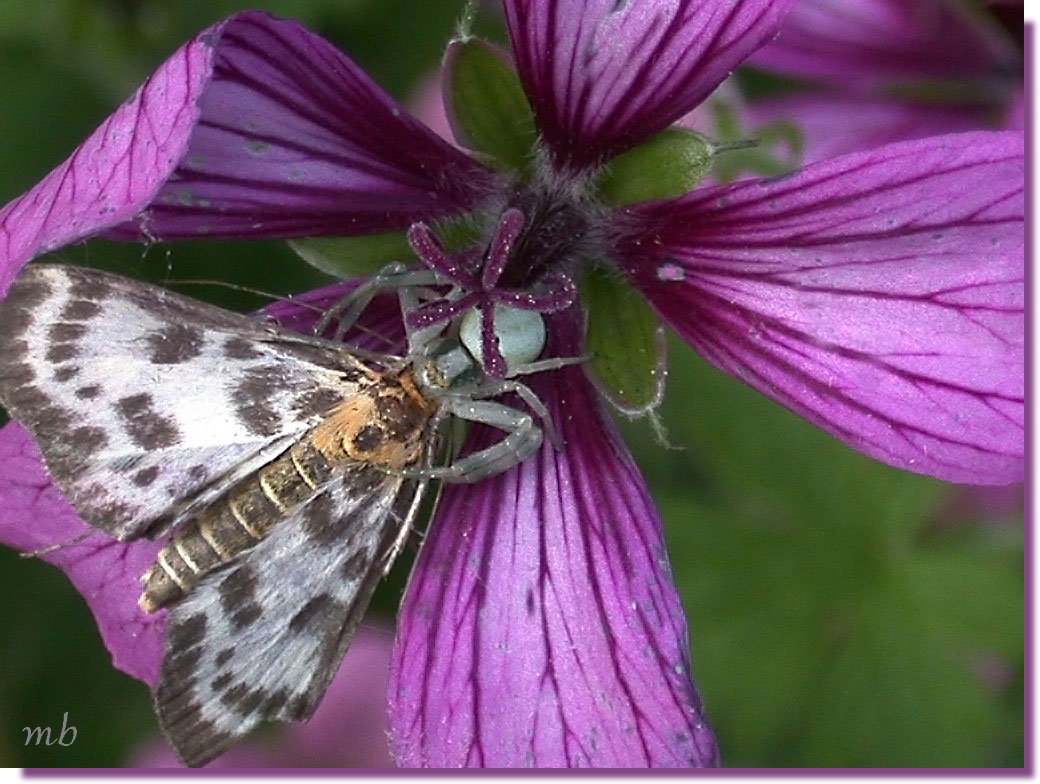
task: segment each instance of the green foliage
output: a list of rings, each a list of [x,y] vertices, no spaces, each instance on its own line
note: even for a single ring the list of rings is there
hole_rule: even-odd
[[[720,149],[712,161],[712,173],[717,182],[726,183],[747,176],[771,177],[783,175],[795,170],[803,152],[803,138],[801,129],[791,121],[778,120],[765,125],[747,128],[741,126],[738,111],[722,98],[710,97],[705,105],[713,135]]]
[[[408,243],[405,231],[347,237],[311,237],[288,240],[286,244],[301,259],[316,270],[338,279],[348,279],[373,274],[392,262],[411,264],[416,258]],[[435,224],[435,232],[443,247],[449,251],[469,247],[480,237],[479,228],[469,215],[456,219],[446,219]]]
[[[1022,666],[1023,604],[1021,532],[987,525],[944,526],[940,508],[954,487],[873,462],[684,352],[673,362],[662,416],[670,441],[684,448],[666,452],[631,426],[639,455],[666,524],[670,554],[690,623],[694,673],[729,766],[941,766],[1020,765],[1021,701],[996,677],[1004,667],[1013,675]]]
[[[0,82],[3,86],[3,108],[0,113],[0,203],[4,203],[23,189],[28,188],[60,161],[111,111],[111,107],[92,93],[89,83],[77,75],[67,73],[61,65],[44,56],[31,43],[19,41],[0,44]],[[43,95],[48,96],[46,101],[39,98]]]
[[[155,736],[148,687],[114,670],[86,604],[60,572],[40,561],[27,561],[5,548],[0,548],[0,590],[8,600],[0,604],[0,765],[53,767],[125,765],[127,750]],[[50,727],[53,745],[26,744],[25,727]],[[62,747],[56,744],[64,713],[68,713],[67,725],[76,727],[76,741]]]
[[[392,262],[407,262],[414,257],[404,233],[400,231],[352,237],[317,237],[289,240],[287,245],[306,262],[317,269],[335,278],[346,279],[374,273]]]

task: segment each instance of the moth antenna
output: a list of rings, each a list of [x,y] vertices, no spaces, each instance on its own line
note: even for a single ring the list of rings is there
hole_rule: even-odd
[[[20,552],[18,557],[25,558],[36,558],[54,552],[58,550],[78,544],[93,534],[93,531],[87,531],[75,537],[40,549],[27,552]]]
[[[394,353],[389,350],[395,346],[395,341],[378,331],[360,324],[354,324],[352,328],[361,334],[380,341],[386,346],[389,353]]]
[[[290,302],[317,313],[323,313],[323,309],[305,302],[301,302],[292,296],[278,295],[265,290],[225,281],[200,279],[185,279],[171,278],[166,280],[164,285],[186,285],[211,286],[223,288],[260,297],[273,302]]]

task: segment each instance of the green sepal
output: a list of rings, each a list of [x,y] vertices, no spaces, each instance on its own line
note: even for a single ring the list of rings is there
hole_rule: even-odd
[[[394,232],[348,237],[314,237],[288,240],[289,247],[306,262],[324,273],[339,279],[349,279],[373,274],[392,262],[411,263],[416,259],[414,253],[408,244],[404,232]]]
[[[664,331],[656,316],[638,292],[616,275],[601,269],[592,269],[583,275],[579,283],[582,300],[587,312],[586,335],[586,351],[590,356],[589,366],[593,382],[610,403],[626,416],[641,416],[652,412],[662,400],[666,375],[666,344]]]
[[[702,135],[687,129],[674,127],[664,130],[638,146],[614,158],[605,166],[598,183],[600,198],[608,204],[619,206],[682,195],[693,189],[712,168],[714,145]]]
[[[742,128],[737,112],[728,102],[715,100],[708,104],[718,142],[718,152],[713,161],[712,176],[720,183],[732,182],[742,175],[773,177],[790,173],[797,168],[802,157],[804,148],[804,136],[800,128],[791,121],[778,120],[748,131]],[[754,145],[746,144],[753,138]]]
[[[534,117],[517,75],[495,48],[480,39],[472,38],[452,42],[446,51],[444,61],[446,110],[455,135],[460,143],[487,156],[489,165],[496,169],[520,172],[526,170],[536,138]]]
[[[405,231],[347,237],[313,237],[287,240],[289,247],[306,262],[317,269],[335,278],[346,279],[370,275],[395,262],[411,265],[417,262],[416,255],[408,243]],[[469,214],[454,218],[442,220],[433,224],[434,230],[446,251],[455,251],[474,244],[480,239],[480,229]]]

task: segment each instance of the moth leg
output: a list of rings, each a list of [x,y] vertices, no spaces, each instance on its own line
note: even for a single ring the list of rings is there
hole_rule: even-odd
[[[396,559],[413,535],[417,535],[421,537],[421,533],[415,528],[415,523],[426,494],[431,477],[427,474],[432,465],[432,450],[426,450],[423,462],[423,468],[419,470],[417,480],[418,486],[412,497],[407,509],[401,518],[401,526],[397,537],[386,554],[383,566],[383,575],[388,574]],[[396,512],[390,512],[396,516]]]

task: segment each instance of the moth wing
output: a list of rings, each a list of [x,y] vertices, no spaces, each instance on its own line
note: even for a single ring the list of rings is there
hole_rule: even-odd
[[[85,521],[121,540],[162,535],[222,494],[237,480],[271,461],[313,426],[324,412],[352,391],[361,371],[347,351],[156,287],[96,270],[36,263],[23,270],[0,305],[0,333],[7,343],[0,357],[0,403],[34,435],[53,479]]]
[[[427,485],[360,464],[281,521],[265,540],[206,577],[169,611],[165,636],[163,661],[155,696],[156,708],[163,730],[187,765],[203,765],[230,747],[264,720],[297,721],[309,718],[319,703],[360,622],[374,590],[402,544]]]

